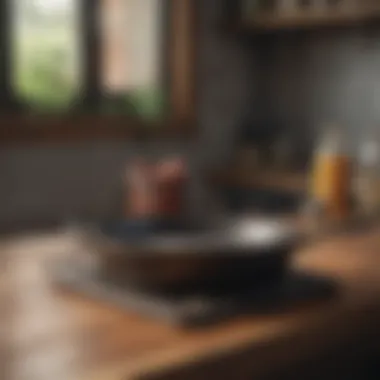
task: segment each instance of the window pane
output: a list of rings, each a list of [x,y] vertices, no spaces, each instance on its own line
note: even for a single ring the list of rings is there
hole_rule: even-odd
[[[80,59],[79,36],[78,0],[12,0],[14,20],[13,63],[14,70],[13,79],[13,87],[19,99],[35,109],[47,111],[55,111],[68,109],[78,95],[80,84]]]
[[[102,72],[101,81],[104,101],[102,106],[106,112],[127,112],[148,118],[156,118],[162,115],[165,107],[165,97],[163,61],[164,51],[164,25],[165,1],[161,0],[102,0],[100,9],[102,54]]]

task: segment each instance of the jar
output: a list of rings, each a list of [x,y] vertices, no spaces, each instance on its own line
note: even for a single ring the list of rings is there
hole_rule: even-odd
[[[376,135],[372,134],[367,137],[367,139],[360,145],[358,157],[358,164],[356,170],[356,174],[354,190],[356,201],[360,214],[371,215],[377,214],[380,210],[380,144],[379,139]]]
[[[151,163],[141,159],[136,160],[129,165],[126,176],[126,186],[125,190],[126,196],[126,202],[124,216],[139,219],[167,219],[180,218],[185,201],[185,193],[187,182],[187,174],[185,164],[180,158],[171,158],[155,163]]]
[[[156,202],[155,197],[154,180],[153,176],[154,172],[152,165],[143,159],[137,159],[128,165],[125,176],[124,203],[125,201],[124,210],[124,216],[129,218],[130,217],[136,219],[143,219],[155,217]]]
[[[311,176],[310,189],[310,195],[312,199],[318,203],[323,210],[324,214],[329,218],[342,218],[347,217],[350,211],[351,195],[351,174],[352,165],[343,132],[339,127],[333,126],[329,126],[323,134],[315,152]]]
[[[178,218],[182,214],[185,202],[185,195],[187,180],[187,174],[184,162],[178,158],[172,158],[174,159],[165,160],[157,164],[155,174],[156,198],[156,211],[159,216],[165,219],[169,219]]]

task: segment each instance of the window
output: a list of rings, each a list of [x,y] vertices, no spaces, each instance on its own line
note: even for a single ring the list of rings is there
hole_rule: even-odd
[[[103,0],[100,14],[102,19],[101,36],[102,62],[101,90],[103,97],[102,105],[108,113],[122,110],[127,110],[143,117],[151,118],[160,117],[164,109],[165,86],[163,72],[163,58],[165,34],[164,26],[164,8],[162,0]]]
[[[80,31],[77,4],[76,0],[13,0],[13,20],[12,59],[13,65],[11,86],[14,91],[15,96],[21,104],[35,111],[64,111],[72,107],[75,99],[79,94],[79,90],[82,84],[79,65],[80,61],[80,50],[79,39]]]
[[[6,3],[7,10],[12,16],[2,31],[11,37],[7,45],[4,37],[1,41],[6,48],[0,63],[0,103],[6,98],[7,107],[3,107],[7,112],[9,121],[19,124],[17,128],[7,123],[6,134],[0,125],[0,137],[12,134],[16,128],[18,134],[32,134],[35,129],[41,134],[72,133],[83,134],[83,129],[91,137],[101,130],[107,135],[117,131],[117,136],[129,134],[132,128],[147,131],[146,125],[174,127],[193,123],[193,103],[194,35],[195,23],[194,0],[0,0]]]

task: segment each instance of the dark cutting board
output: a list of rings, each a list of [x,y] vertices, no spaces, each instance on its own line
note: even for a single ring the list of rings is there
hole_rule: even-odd
[[[210,289],[180,295],[168,292],[162,293],[142,290],[104,278],[94,269],[82,265],[78,265],[72,261],[67,261],[51,267],[52,282],[59,288],[71,291],[98,301],[117,306],[168,323],[186,327],[192,327],[203,326],[222,321],[239,315],[261,313],[281,313],[305,302],[326,300],[335,294],[337,289],[336,284],[328,279],[291,271],[279,282],[260,287],[254,286],[250,287],[246,284],[240,287],[236,285],[232,287],[221,289]]]

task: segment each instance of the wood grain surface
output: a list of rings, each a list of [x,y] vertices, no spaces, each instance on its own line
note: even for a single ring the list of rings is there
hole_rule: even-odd
[[[276,369],[304,360],[366,332],[377,333],[377,323],[380,313],[380,229],[374,228],[365,232],[332,238],[301,250],[295,256],[294,265],[334,277],[339,283],[340,291],[337,297],[327,302],[305,305],[284,313],[237,318],[221,325],[193,331],[181,330],[103,304],[60,292],[51,285],[46,263],[69,253],[80,254],[82,248],[76,237],[66,234],[14,237],[2,240],[0,248],[0,378],[4,380],[61,380],[184,379],[213,378],[230,379],[245,378],[249,375],[267,374]]]

